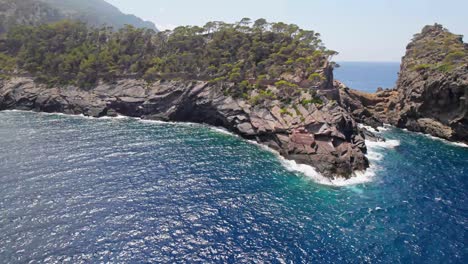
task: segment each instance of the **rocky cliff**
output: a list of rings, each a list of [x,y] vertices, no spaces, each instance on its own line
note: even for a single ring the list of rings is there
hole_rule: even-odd
[[[288,108],[281,108],[278,99],[253,106],[246,99],[236,99],[223,93],[227,86],[234,85],[227,83],[215,84],[199,81],[159,81],[152,84],[133,79],[123,79],[111,84],[102,83],[93,89],[85,90],[72,86],[52,88],[36,83],[30,78],[14,77],[8,80],[0,80],[0,110],[11,109],[19,109],[72,114],[82,114],[95,117],[123,115],[148,119],[197,122],[223,127],[245,138],[253,140],[279,151],[282,156],[300,163],[314,166],[324,175],[330,177],[340,176],[348,178],[357,170],[365,170],[368,166],[368,161],[365,156],[366,150],[363,134],[350,114],[336,102],[323,97],[324,102],[320,104],[299,105]]]
[[[424,27],[421,33],[415,35],[413,40],[407,47],[406,54],[403,58],[396,89],[380,91],[375,94],[367,94],[342,87],[341,92],[343,105],[350,108],[358,121],[374,126],[380,123],[387,123],[414,131],[426,133],[449,140],[468,142],[468,44],[464,43],[461,36],[453,34],[438,24]]]

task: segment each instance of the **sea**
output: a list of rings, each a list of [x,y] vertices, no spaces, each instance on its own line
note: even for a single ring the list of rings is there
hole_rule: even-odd
[[[0,263],[468,263],[467,239],[468,219],[468,146],[450,142],[388,126],[383,127],[377,132],[388,140],[380,143],[368,143],[371,168],[350,180],[327,180],[312,168],[283,159],[275,152],[231,134],[222,129],[192,123],[166,123],[121,117],[97,119],[84,117],[16,111],[2,111],[0,115]],[[392,86],[396,67],[381,63],[343,64],[336,76],[344,81],[353,79],[352,88],[368,90],[375,86]],[[379,83],[375,76],[389,75]],[[358,79],[350,77],[361,69]]]
[[[348,87],[362,91],[371,93],[376,92],[377,88],[390,89],[395,88],[400,68],[400,62],[338,62],[339,67],[334,70],[334,77],[347,85]]]

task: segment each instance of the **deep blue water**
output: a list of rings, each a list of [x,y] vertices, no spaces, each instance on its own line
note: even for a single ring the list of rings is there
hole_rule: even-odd
[[[270,152],[236,137],[201,125],[160,123],[150,123],[132,119],[100,119],[21,112],[0,112],[0,263],[25,263],[34,262],[63,263],[115,262],[124,263],[158,262],[221,263],[258,262],[293,263],[467,263],[468,195],[468,148],[413,133],[391,128],[382,133],[389,140],[384,144],[370,144],[371,170],[353,182],[334,181],[332,187],[308,168],[299,168],[307,174],[291,170],[294,166]],[[373,92],[378,87],[394,87],[398,63],[345,63],[336,71],[336,77],[352,88]]]
[[[0,112],[0,263],[63,263],[99,262],[138,263],[144,262],[237,263],[248,262],[301,263],[468,263],[466,239],[468,223],[468,149],[417,134],[394,129],[383,132],[393,147],[371,146],[371,157],[375,175],[370,182],[342,187],[321,185],[301,173],[289,171],[275,155],[241,139],[200,125],[151,123],[130,119],[99,120],[76,117],[20,112]]]
[[[339,62],[340,67],[335,70],[335,78],[341,81],[351,88],[368,92],[375,92],[378,87],[387,88],[394,88],[397,80],[400,66],[400,62]]]

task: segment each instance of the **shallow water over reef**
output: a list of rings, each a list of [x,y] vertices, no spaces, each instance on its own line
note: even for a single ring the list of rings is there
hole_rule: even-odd
[[[288,169],[275,154],[234,136],[199,125],[143,122],[131,119],[96,119],[25,112],[0,112],[0,263],[60,262],[226,262],[235,263],[256,261],[309,263],[313,262],[342,263],[464,263],[468,261],[465,244],[468,222],[468,149],[413,133],[391,128],[383,132],[386,137],[400,144],[372,145],[370,155],[375,175],[366,183],[337,187],[319,184],[312,178]]]

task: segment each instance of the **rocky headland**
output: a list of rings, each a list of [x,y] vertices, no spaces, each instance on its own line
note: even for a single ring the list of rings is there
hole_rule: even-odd
[[[353,116],[340,104],[338,87],[334,85],[332,57],[338,53],[325,47],[316,32],[302,29],[293,24],[271,23],[262,18],[255,21],[245,18],[233,24],[221,22],[209,22],[203,27],[192,26],[178,27],[172,31],[158,32],[130,27],[126,27],[116,32],[107,28],[91,28],[79,22],[65,21],[33,27],[21,25],[12,28],[0,41],[0,110],[16,109],[74,114],[97,117],[123,115],[145,119],[202,123],[222,127],[247,139],[252,140],[278,151],[281,155],[298,163],[314,166],[322,175],[330,178],[339,177],[350,178],[358,171],[364,171],[369,165],[366,153],[365,137],[372,135],[359,128]]]
[[[352,112],[357,121],[376,127],[384,123],[389,124],[412,131],[426,133],[434,136],[453,141],[468,142],[468,44],[463,42],[462,36],[451,33],[440,25],[425,26],[421,33],[415,35],[413,40],[407,47],[406,54],[403,58],[396,88],[391,90],[381,90],[373,94],[366,93],[347,88],[344,84],[340,84],[341,103]]]

